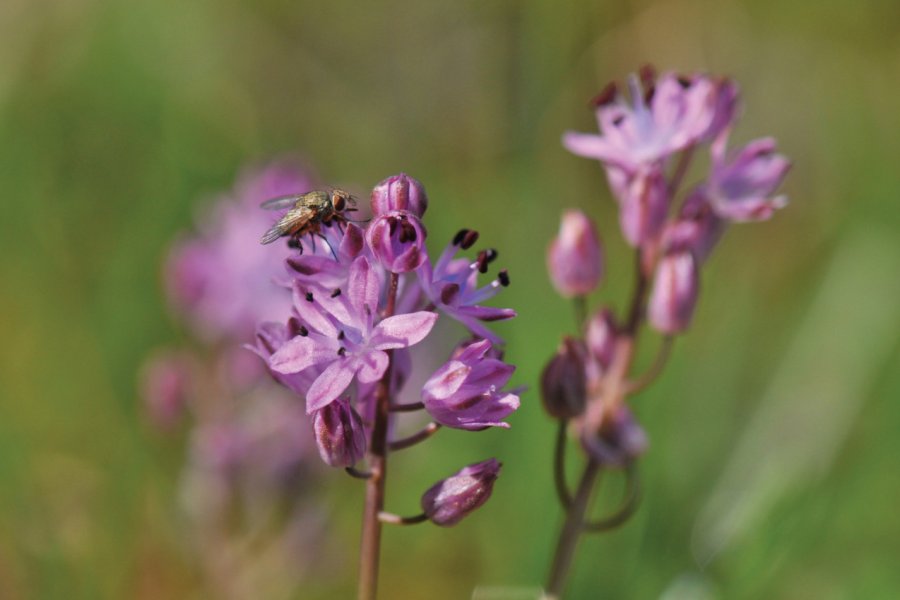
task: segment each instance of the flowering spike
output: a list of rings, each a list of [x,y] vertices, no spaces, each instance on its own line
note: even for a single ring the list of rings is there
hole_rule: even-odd
[[[489,498],[502,465],[494,458],[467,466],[455,474],[438,482],[422,495],[421,505],[428,519],[440,526],[453,526],[469,514],[484,504]]]
[[[553,285],[560,294],[565,297],[583,296],[588,294],[598,286],[604,274],[604,260],[600,240],[593,222],[582,212],[577,210],[568,210],[564,212],[558,236],[551,242],[547,255],[547,265]]]

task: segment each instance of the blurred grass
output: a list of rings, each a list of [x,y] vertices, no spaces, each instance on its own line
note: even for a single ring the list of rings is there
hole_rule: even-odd
[[[431,200],[427,223],[433,249],[461,226],[477,226],[485,242],[497,247],[514,280],[503,302],[520,310],[519,320],[501,327],[520,378],[534,389],[540,368],[572,321],[567,306],[552,294],[542,267],[544,247],[564,206],[587,208],[601,223],[611,265],[603,298],[620,304],[628,290],[630,258],[615,229],[616,218],[597,165],[565,154],[558,142],[562,130],[593,128],[586,101],[604,84],[649,61],[663,68],[729,73],[741,83],[746,109],[736,140],[772,134],[796,163],[786,185],[793,204],[770,223],[733,228],[707,269],[698,317],[661,382],[636,402],[653,444],[642,466],[647,498],[636,518],[623,530],[583,543],[571,588],[574,597],[649,598],[703,590],[722,598],[894,597],[900,590],[895,567],[900,529],[894,504],[900,490],[900,422],[897,330],[882,331],[884,350],[851,362],[808,375],[823,387],[855,376],[861,364],[870,375],[848,400],[860,410],[842,423],[841,442],[817,478],[781,492],[746,535],[709,564],[697,564],[691,547],[694,526],[789,351],[816,296],[829,288],[829,263],[857,235],[896,240],[900,227],[898,204],[900,9],[895,2],[721,2],[690,0],[605,4],[585,2],[385,2],[362,11],[357,3],[198,2],[4,1],[0,6],[0,313],[7,339],[0,351],[0,598],[203,597],[181,536],[173,498],[180,448],[144,428],[135,392],[135,370],[150,348],[179,339],[159,295],[159,262],[175,232],[189,226],[196,203],[230,187],[240,166],[291,151],[307,155],[329,181],[368,186],[401,169],[425,181]],[[496,454],[506,463],[494,497],[483,511],[456,529],[390,529],[385,540],[383,597],[466,598],[476,584],[539,586],[560,516],[549,482],[552,431],[532,390],[509,431],[441,434],[420,452],[395,458],[389,501],[400,512],[415,506],[421,489],[465,463]],[[354,573],[359,489],[336,476],[337,510],[346,517],[336,535],[346,540],[348,573]],[[895,303],[896,273],[839,293],[849,323],[868,297]],[[299,597],[349,597],[353,585],[333,578]],[[885,264],[895,264],[897,244],[886,244]],[[823,328],[842,329],[840,309]],[[783,400],[815,407],[814,396]],[[878,265],[858,265],[864,273],[879,273]]]

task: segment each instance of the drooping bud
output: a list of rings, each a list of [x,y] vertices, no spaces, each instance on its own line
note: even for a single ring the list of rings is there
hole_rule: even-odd
[[[691,322],[698,294],[699,284],[699,276],[695,258],[690,251],[681,251],[664,255],[657,265],[654,282],[647,309],[649,322],[657,330],[666,334],[676,334],[685,330]]]
[[[604,274],[604,264],[602,248],[595,226],[583,212],[575,210],[568,210],[564,212],[558,236],[551,242],[547,256],[547,265],[553,285],[563,297],[586,296],[598,286]]]
[[[327,464],[333,467],[348,467],[353,465],[365,455],[366,447],[366,438],[362,419],[346,399],[341,398],[330,403],[313,414],[313,427],[316,443],[322,460]]]
[[[391,211],[378,216],[370,225],[366,234],[367,241],[373,253],[385,269],[394,273],[402,273],[412,271],[420,266],[427,257],[425,243],[426,231],[420,220],[412,213],[405,211]]]
[[[541,389],[544,408],[553,418],[562,419],[574,418],[582,413],[585,407],[587,391],[586,376],[586,348],[580,340],[567,336],[563,340],[555,355],[551,359],[543,370],[541,378]]]
[[[421,218],[426,210],[428,202],[424,187],[419,181],[402,173],[388,178],[376,185],[372,192],[371,201],[373,216],[378,216],[396,210],[408,211]]]
[[[606,467],[620,467],[641,455],[646,450],[647,444],[646,434],[634,418],[630,410],[624,405],[618,408],[612,416],[605,419],[601,426],[600,433],[583,430],[580,437],[582,445],[587,453]]]
[[[455,474],[438,482],[422,495],[421,505],[427,517],[435,524],[441,526],[453,526],[488,500],[502,465],[494,458],[467,466]]]
[[[585,340],[587,348],[592,358],[597,361],[602,369],[607,369],[612,361],[616,344],[616,338],[619,326],[616,322],[611,310],[606,307],[592,315],[587,324],[585,334]]]

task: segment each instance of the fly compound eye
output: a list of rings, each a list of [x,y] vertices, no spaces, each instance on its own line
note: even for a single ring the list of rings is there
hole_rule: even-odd
[[[334,194],[332,199],[332,203],[334,210],[340,212],[344,210],[346,206],[346,202],[344,197],[338,194]]]

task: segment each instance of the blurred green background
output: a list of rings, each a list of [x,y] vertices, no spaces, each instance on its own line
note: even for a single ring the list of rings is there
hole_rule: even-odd
[[[393,461],[388,504],[398,512],[414,511],[423,488],[464,464],[495,455],[506,463],[493,499],[457,528],[388,528],[384,542],[382,597],[448,599],[534,593],[543,581],[561,515],[550,483],[553,425],[543,417],[535,387],[540,369],[572,322],[569,307],[552,293],[542,264],[562,207],[581,206],[597,219],[606,240],[610,277],[597,299],[621,306],[628,291],[630,257],[617,229],[615,212],[598,164],[566,154],[558,140],[563,129],[594,129],[586,101],[604,85],[651,61],[660,68],[731,74],[742,86],[745,111],[734,142],[772,134],[795,164],[785,187],[792,204],[769,223],[733,227],[705,269],[698,315],[660,382],[634,401],[652,442],[641,465],[646,497],[637,516],[621,530],[582,543],[570,587],[571,598],[892,598],[900,595],[900,435],[900,368],[900,170],[900,4],[889,0],[808,2],[681,0],[614,2],[564,1],[358,2],[2,0],[0,8],[0,316],[5,343],[0,348],[0,598],[212,598],[183,537],[175,497],[184,439],[161,437],[145,424],[137,395],[135,372],[152,347],[176,343],[182,334],[167,312],[160,290],[160,262],[176,232],[186,229],[199,202],[231,187],[241,166],[292,152],[307,156],[327,181],[365,187],[402,170],[424,181],[432,203],[426,221],[434,250],[461,226],[477,227],[514,278],[501,303],[519,309],[519,319],[501,326],[519,381],[531,385],[509,431],[441,432],[434,441]],[[334,472],[323,495],[333,506],[338,564],[297,591],[296,598],[352,597],[362,486]],[[648,363],[656,342],[647,338],[640,359]]]

